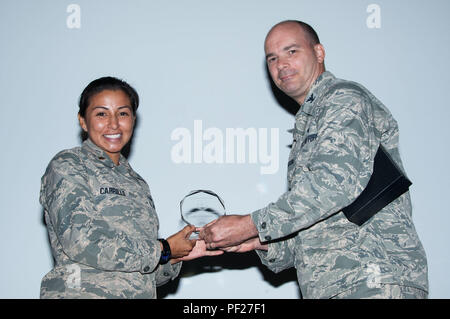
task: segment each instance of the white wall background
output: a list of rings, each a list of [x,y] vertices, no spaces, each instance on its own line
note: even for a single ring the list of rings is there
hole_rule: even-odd
[[[293,126],[293,117],[278,104],[270,88],[264,65],[263,41],[267,32],[273,24],[286,19],[301,19],[315,27],[326,49],[326,65],[336,76],[360,82],[386,104],[399,122],[402,158],[407,172],[412,181],[413,219],[428,256],[431,298],[450,298],[449,254],[450,232],[448,149],[450,136],[447,123],[450,117],[448,98],[450,66],[449,58],[450,0],[346,0],[342,1],[324,0],[235,1],[227,0],[155,1],[67,0],[0,0],[0,76],[1,108],[0,127],[2,139],[0,198],[0,298],[38,298],[41,278],[52,268],[51,254],[38,198],[41,177],[49,161],[57,152],[80,144],[79,130],[76,118],[78,97],[84,87],[95,78],[110,74],[125,79],[138,90],[142,102],[138,111],[139,121],[129,159],[132,166],[149,182],[161,221],[160,236],[168,236],[180,229],[178,203],[189,190],[199,188],[211,188],[223,197],[229,213],[247,214],[275,200],[286,188],[286,166],[291,136],[285,131]],[[299,292],[293,270],[276,276],[260,265],[253,253],[240,256],[231,255],[186,263],[181,278],[158,291],[165,298],[299,298]],[[202,120],[203,130],[214,126],[224,133],[226,128],[279,128],[279,169],[276,174],[260,175],[260,163],[224,164],[177,164],[172,161],[171,150],[176,143],[170,139],[174,128],[185,127],[193,133],[194,120]],[[367,20],[372,14],[370,4],[378,5],[381,18],[379,28],[368,28]],[[79,29],[73,19],[69,4],[78,4],[80,11]]]

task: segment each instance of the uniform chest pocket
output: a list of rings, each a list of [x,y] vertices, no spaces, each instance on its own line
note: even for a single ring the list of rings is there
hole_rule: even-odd
[[[128,215],[133,214],[133,211],[154,210],[154,207],[148,199],[147,193],[145,191],[135,187],[131,187],[128,185],[96,182],[93,190],[94,200],[96,205],[99,210],[105,210],[115,214],[121,214]],[[116,211],[116,213],[112,212]]]
[[[315,149],[316,143],[318,136],[316,126],[313,122],[307,122],[302,126],[296,123],[293,133],[293,138],[294,140],[292,149],[289,157],[288,168],[288,182],[291,183],[293,179],[296,172],[309,170],[310,159]]]
[[[126,190],[124,195],[114,193],[99,194],[93,198],[95,202],[97,215],[106,222],[113,229],[124,231],[126,233],[131,231],[137,234],[148,234],[157,231],[159,224],[158,218],[154,209],[151,205],[146,195]]]
[[[95,190],[93,198],[98,214],[99,212],[103,217],[110,216],[122,217],[131,216],[136,205],[136,203],[132,195],[128,190],[121,188],[108,185],[101,185]]]
[[[301,157],[309,159],[314,152],[315,150],[316,142],[318,138],[318,133],[314,130],[310,130],[312,131],[307,131],[303,138],[300,142],[299,148],[299,152],[301,155]]]

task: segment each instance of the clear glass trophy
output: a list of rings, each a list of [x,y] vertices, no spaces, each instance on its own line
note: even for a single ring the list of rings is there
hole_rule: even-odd
[[[193,225],[197,227],[202,227],[221,216],[225,215],[225,206],[223,200],[215,192],[208,190],[194,190],[190,192],[181,200],[180,205],[181,218],[186,224]],[[191,239],[198,238],[198,233],[194,233],[190,236]]]

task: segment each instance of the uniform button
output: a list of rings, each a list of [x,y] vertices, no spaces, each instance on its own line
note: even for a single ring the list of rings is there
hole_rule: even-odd
[[[270,259],[269,261],[270,263],[274,263],[275,261],[275,259]]]
[[[271,236],[265,236],[265,238],[268,242],[269,241],[271,240]]]
[[[148,266],[144,267],[143,271],[146,272],[147,272],[151,269],[149,268],[151,267]]]
[[[308,170],[309,172],[309,168],[307,166],[303,166],[303,171],[307,172]]]
[[[264,222],[261,224],[261,228],[264,229],[266,228],[266,222]]]
[[[171,275],[167,272],[164,272],[163,275],[165,276],[169,276]]]

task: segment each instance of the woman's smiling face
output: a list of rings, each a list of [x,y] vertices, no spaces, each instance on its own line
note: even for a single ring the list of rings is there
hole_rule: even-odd
[[[83,130],[87,132],[90,140],[99,147],[106,152],[113,162],[118,165],[121,149],[128,143],[132,136],[135,122],[135,116],[133,112],[129,98],[126,93],[120,90],[104,90],[96,94],[91,97],[84,117],[78,116],[80,124]]]

